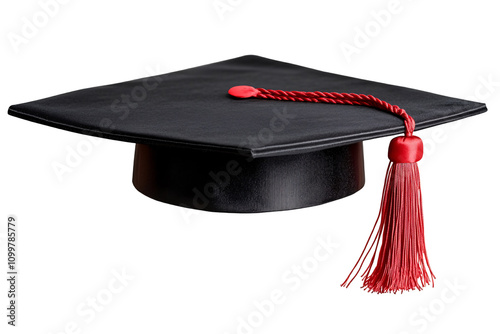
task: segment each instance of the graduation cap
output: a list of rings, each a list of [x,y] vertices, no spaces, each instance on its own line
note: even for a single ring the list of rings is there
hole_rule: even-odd
[[[367,269],[362,273],[363,289],[379,293],[419,289],[435,280],[430,269],[425,248],[421,193],[417,162],[423,155],[423,144],[413,131],[475,115],[487,111],[484,104],[381,83],[328,73],[256,56],[246,56],[158,76],[76,91],[36,101],[10,106],[9,114],[31,121],[70,131],[106,138],[136,143],[133,171],[133,185],[143,194],[159,201],[190,208],[221,212],[262,212],[294,209],[323,204],[355,193],[365,185],[362,141],[381,137],[404,134],[391,140],[389,147],[389,162],[379,215],[363,252],[343,286],[348,286],[367,261]]]

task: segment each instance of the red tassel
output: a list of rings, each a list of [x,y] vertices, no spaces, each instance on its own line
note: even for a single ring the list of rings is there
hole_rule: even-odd
[[[420,290],[431,282],[433,287],[435,277],[430,268],[425,246],[420,179],[417,161],[421,159],[423,152],[423,145],[421,139],[411,135],[406,137],[397,137],[392,140],[389,151],[390,162],[387,170],[379,215],[361,255],[351,272],[342,285],[348,287],[360,271],[368,255],[373,251],[373,255],[366,270],[362,273],[363,284],[362,288],[370,292],[382,293],[415,290]],[[358,266],[359,263],[359,268],[351,279],[349,279]],[[378,224],[378,228],[374,238],[373,235]],[[369,243],[373,236],[373,240],[367,251]]]
[[[288,91],[259,88],[248,86],[234,86],[227,92],[231,95],[238,98],[256,98],[289,101],[356,105],[371,107],[390,112],[403,118],[405,127],[405,136],[393,138],[389,148],[389,156],[390,162],[386,176],[380,211],[369,238],[360,257],[349,275],[342,285],[348,287],[360,271],[368,255],[373,251],[373,256],[367,268],[362,275],[364,289],[373,292],[381,293],[420,289],[430,283],[434,284],[435,277],[430,269],[427,257],[425,245],[419,170],[416,162],[422,158],[423,152],[423,144],[420,138],[413,136],[415,121],[405,110],[395,105],[390,104],[371,95],[349,93]],[[349,278],[360,264],[354,276]],[[373,240],[368,250],[367,249],[373,236]],[[378,226],[377,234],[373,235]],[[377,258],[377,249],[379,253]]]

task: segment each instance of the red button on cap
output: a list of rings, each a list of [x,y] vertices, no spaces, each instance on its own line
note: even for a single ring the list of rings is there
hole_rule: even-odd
[[[239,98],[246,98],[255,97],[259,92],[257,89],[251,86],[247,86],[241,85],[243,86],[235,86],[231,88],[228,92],[231,96]]]

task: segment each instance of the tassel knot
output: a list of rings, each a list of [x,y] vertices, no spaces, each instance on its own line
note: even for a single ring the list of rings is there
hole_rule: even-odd
[[[388,156],[391,161],[397,163],[412,163],[417,162],[422,159],[423,155],[423,143],[421,139],[416,136],[412,135],[410,136],[401,136],[393,138],[390,143],[388,152]]]

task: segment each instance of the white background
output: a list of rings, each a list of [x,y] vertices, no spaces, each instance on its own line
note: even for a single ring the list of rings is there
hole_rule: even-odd
[[[272,1],[256,0],[152,1],[62,1],[45,23],[39,1],[3,1],[0,10],[2,33],[0,114],[1,171],[0,220],[5,222],[8,214],[18,215],[20,234],[19,326],[14,329],[6,326],[6,280],[0,283],[1,333],[260,333],[390,333],[497,332],[500,291],[498,287],[499,223],[498,141],[500,82],[498,37],[499,19],[492,1],[387,1]],[[435,287],[399,295],[375,295],[359,290],[360,279],[349,290],[339,287],[361,251],[377,213],[386,163],[387,138],[365,142],[366,184],[363,190],[345,199],[312,208],[265,214],[220,214],[185,210],[149,199],[135,190],[131,182],[134,144],[106,140],[93,142],[87,137],[7,116],[8,106],[83,88],[113,83],[219,61],[247,54],[255,54],[340,74],[416,88],[450,96],[486,102],[490,112],[463,121],[418,132],[426,144],[426,154],[421,163],[427,245],[432,267],[437,277]],[[296,286],[283,281],[292,265],[310,261],[319,239],[332,239],[340,246]],[[59,180],[52,167],[55,162],[64,163],[69,150],[91,145],[91,152]],[[273,290],[284,292],[283,302],[261,318],[254,303],[269,299]],[[1,269],[5,268],[5,223],[1,223]],[[114,281],[115,274],[123,270],[132,277],[125,285]],[[41,27],[23,37],[23,27],[33,21]],[[99,311],[92,311],[87,302],[97,297]],[[354,46],[357,52],[347,57],[341,47]],[[11,43],[12,36],[25,38],[19,46]],[[255,327],[240,326],[251,317]],[[363,40],[359,32],[368,30],[369,36]]]

